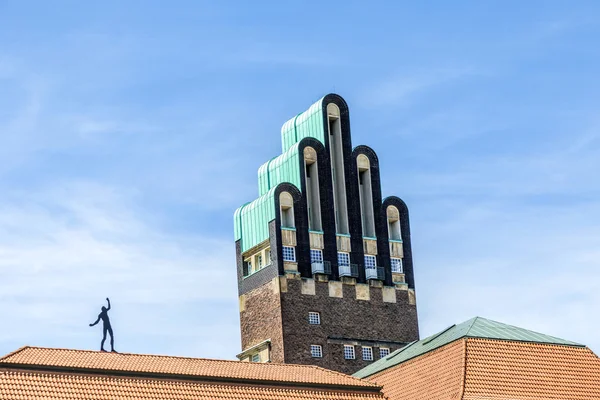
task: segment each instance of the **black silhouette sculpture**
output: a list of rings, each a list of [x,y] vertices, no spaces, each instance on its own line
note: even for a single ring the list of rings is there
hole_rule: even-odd
[[[102,306],[101,308],[102,312],[98,315],[98,319],[93,323],[88,325],[91,327],[97,324],[101,319],[103,322],[103,338],[101,342],[101,351],[105,352],[104,345],[106,338],[108,332],[111,338],[110,343],[112,352],[116,352],[114,348],[114,337],[113,332],[107,312],[111,309],[110,302],[109,298],[106,298],[108,304],[108,308]]]

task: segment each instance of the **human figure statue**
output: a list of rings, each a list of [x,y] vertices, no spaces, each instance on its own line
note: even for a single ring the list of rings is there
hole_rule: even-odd
[[[116,352],[114,348],[114,337],[113,332],[107,312],[111,309],[110,302],[109,298],[106,298],[108,304],[108,308],[101,306],[101,312],[98,316],[98,319],[93,323],[88,325],[91,327],[97,324],[101,319],[103,322],[103,338],[101,342],[101,351],[106,352],[103,346],[106,340],[107,332],[110,333],[111,341],[110,339],[111,351]]]

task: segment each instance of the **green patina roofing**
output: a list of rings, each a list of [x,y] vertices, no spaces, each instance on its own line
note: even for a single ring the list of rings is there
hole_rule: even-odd
[[[364,368],[355,373],[355,377],[364,378],[434,350],[462,338],[479,338],[553,344],[584,347],[584,345],[517,327],[479,317],[475,317],[458,325],[454,325],[442,331],[427,338],[412,343],[400,349]]]
[[[301,188],[301,181],[300,160],[304,158],[299,153],[299,143],[294,143],[286,152],[262,165],[258,170],[259,192],[259,196],[264,194],[281,183],[286,182],[294,184],[297,188]]]
[[[299,189],[301,185],[300,160],[304,158],[299,152],[299,142],[306,137],[312,137],[323,143],[326,137],[323,116],[323,97],[315,103],[306,111],[296,116],[285,123],[281,129],[282,145],[282,154],[262,165],[258,170],[259,198],[237,209],[234,214],[234,235],[236,241],[241,239],[242,253],[259,244],[269,238],[269,229],[268,225],[275,217],[274,189],[280,184],[286,182],[293,184]]]
[[[269,238],[269,222],[275,219],[275,203],[274,199],[275,191],[275,187],[257,199],[237,209],[234,214],[234,233],[236,241],[242,239],[241,244],[242,252],[246,251],[266,240]]]
[[[325,145],[325,132],[323,108],[323,103],[324,97],[323,97],[302,113],[297,115],[289,120],[283,125],[281,130],[282,144],[282,152],[286,152],[293,145],[306,137],[312,137],[317,139]]]

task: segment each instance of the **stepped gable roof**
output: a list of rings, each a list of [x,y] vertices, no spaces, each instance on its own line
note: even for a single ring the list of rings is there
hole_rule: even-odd
[[[477,338],[514,341],[521,342],[540,343],[584,347],[584,345],[574,342],[539,333],[525,329],[479,317],[475,317],[460,324],[451,326],[440,332],[421,340],[412,343],[394,352],[361,370],[353,375],[362,378],[375,374],[381,371],[432,351],[462,338]]]

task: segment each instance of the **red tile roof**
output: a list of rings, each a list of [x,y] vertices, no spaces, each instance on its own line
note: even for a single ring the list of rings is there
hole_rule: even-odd
[[[304,365],[264,363],[254,363],[235,361],[179,357],[91,351],[30,347],[25,347],[0,358],[0,366],[8,364],[27,366],[42,366],[56,368],[58,367],[83,370],[102,370],[116,372],[126,372],[201,377],[214,379],[266,381],[271,382],[300,383],[315,385],[324,385],[377,388],[374,383],[337,372],[314,366]]]
[[[600,399],[600,360],[589,348],[577,346],[546,344],[475,338],[464,338],[382,371],[367,379],[384,386],[383,391],[390,400],[445,400],[450,399],[485,400],[545,400],[549,399],[564,400],[584,400]]]
[[[0,400],[25,400],[33,399],[56,400],[115,400],[119,399],[138,400],[279,400],[365,400],[384,399],[380,393],[362,393],[347,391],[338,391],[322,389],[279,387],[258,385],[224,384],[158,379],[143,379],[96,375],[92,376],[75,374],[19,371],[4,371],[0,370]]]
[[[91,351],[25,347],[0,358],[0,400],[42,399],[49,400],[73,400],[78,399],[99,400],[112,399],[175,400],[191,399],[204,400],[212,399],[231,400],[365,400],[384,399],[377,384],[314,366],[282,364],[270,364],[177,357],[99,352]]]

